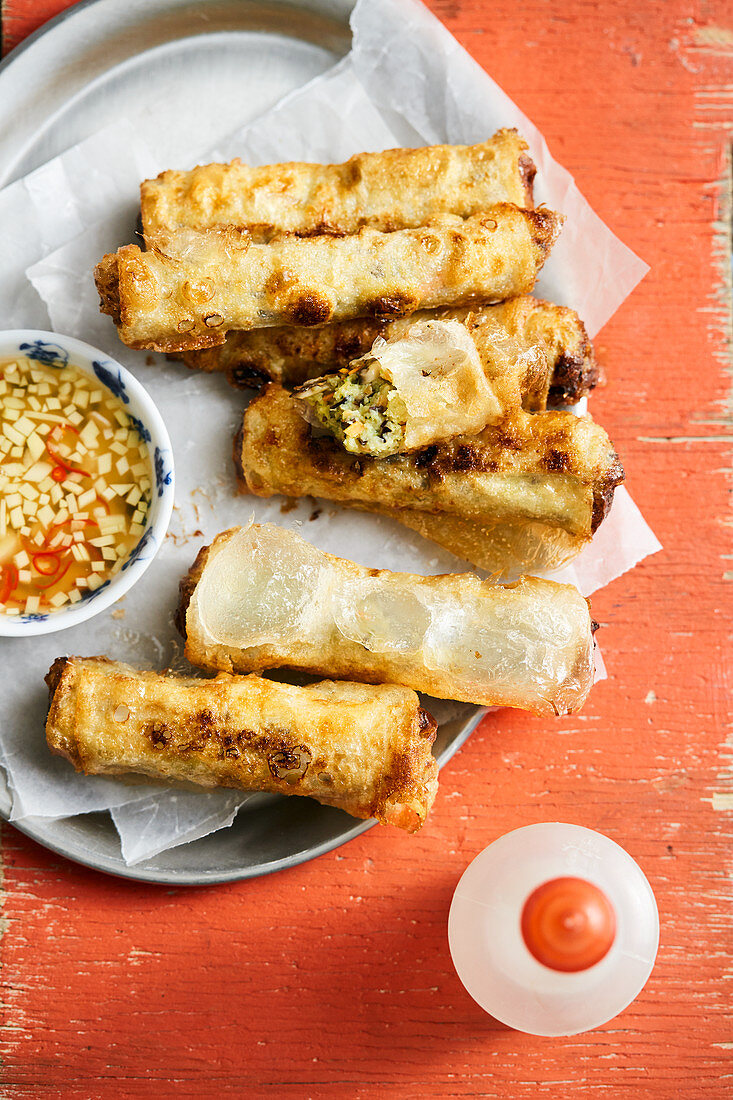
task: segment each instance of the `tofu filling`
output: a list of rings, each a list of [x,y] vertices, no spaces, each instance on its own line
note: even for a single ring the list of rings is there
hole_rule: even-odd
[[[323,429],[340,441],[345,449],[354,454],[366,454],[382,457],[398,454],[404,442],[407,408],[393,384],[379,373],[377,362],[372,360],[354,369],[345,368],[338,372],[307,382],[294,391],[309,422]]]

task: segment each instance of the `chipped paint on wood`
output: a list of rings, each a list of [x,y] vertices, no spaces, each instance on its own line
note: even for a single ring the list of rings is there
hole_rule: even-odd
[[[700,26],[695,25],[692,32],[695,45],[703,49],[709,50],[729,60],[733,46],[733,27],[708,25]]]

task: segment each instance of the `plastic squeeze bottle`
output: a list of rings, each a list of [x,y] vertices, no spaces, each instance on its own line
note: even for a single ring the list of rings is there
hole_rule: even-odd
[[[573,1035],[596,1027],[615,1017],[637,997],[652,971],[659,943],[658,911],[652,890],[640,867],[620,846],[600,833],[572,824],[546,823],[523,827],[500,837],[476,857],[459,880],[450,909],[448,931],[452,959],[464,987],[485,1011],[514,1029],[537,1035],[550,1036]]]

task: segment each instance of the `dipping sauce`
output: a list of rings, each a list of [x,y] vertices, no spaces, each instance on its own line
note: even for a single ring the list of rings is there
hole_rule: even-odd
[[[128,415],[121,400],[72,363],[58,368],[20,356],[0,361],[0,613],[7,615],[47,613],[77,602],[100,587],[119,571],[142,535],[151,498],[152,469],[143,429]]]

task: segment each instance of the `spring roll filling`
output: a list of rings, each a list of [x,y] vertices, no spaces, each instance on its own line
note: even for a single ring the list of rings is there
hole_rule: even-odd
[[[346,369],[305,384],[296,391],[307,419],[340,441],[346,450],[354,454],[367,453],[381,458],[400,452],[404,443],[407,412],[404,402],[391,382],[380,374],[373,360],[361,367]]]

